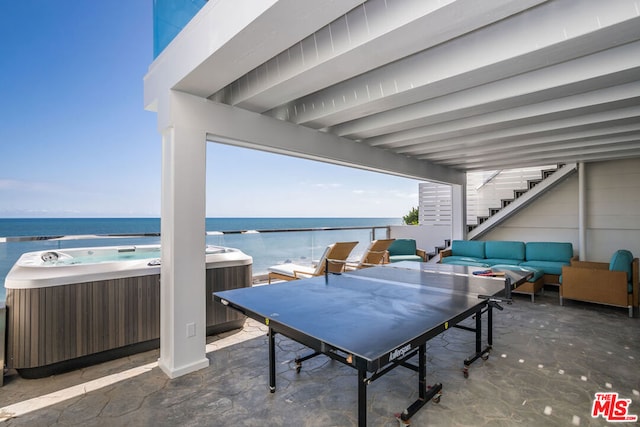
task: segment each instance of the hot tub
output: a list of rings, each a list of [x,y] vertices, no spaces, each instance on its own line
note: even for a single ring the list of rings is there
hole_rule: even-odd
[[[7,367],[16,369],[24,377],[36,378],[158,347],[160,332],[160,245],[154,245],[70,249],[24,253],[10,271],[5,280],[7,316],[7,341],[5,362]],[[213,301],[212,294],[216,291],[252,286],[252,258],[236,248],[206,247],[206,283],[202,293],[206,300],[207,334],[214,334],[241,327],[244,321],[243,316]]]

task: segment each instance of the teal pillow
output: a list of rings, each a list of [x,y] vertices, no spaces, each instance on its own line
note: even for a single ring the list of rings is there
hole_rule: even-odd
[[[613,255],[610,262],[609,266],[609,270],[614,271],[622,271],[627,273],[627,282],[631,282],[632,270],[631,272],[632,266],[633,256],[631,252],[627,250],[617,250]]]

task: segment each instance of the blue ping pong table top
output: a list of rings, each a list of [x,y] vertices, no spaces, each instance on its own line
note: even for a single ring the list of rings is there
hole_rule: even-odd
[[[256,287],[217,292],[213,294],[258,321],[278,323],[343,351],[360,357],[369,362],[378,360],[391,351],[437,328],[466,312],[470,312],[484,302],[477,295],[495,295],[504,290],[504,281],[491,278],[445,274],[402,268],[373,267],[341,274],[317,277]]]

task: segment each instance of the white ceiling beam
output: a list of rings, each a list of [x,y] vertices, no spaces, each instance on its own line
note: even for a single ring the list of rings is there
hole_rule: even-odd
[[[636,122],[624,125],[601,127],[593,129],[573,128],[529,134],[525,134],[514,137],[495,139],[487,139],[477,140],[473,148],[474,156],[493,157],[503,155],[507,152],[526,153],[541,149],[568,144],[573,144],[577,141],[601,140],[609,138],[619,138],[640,133],[640,123]],[[464,155],[466,149],[460,148],[450,150],[434,151],[419,157],[438,162],[443,162],[449,159],[456,159]]]
[[[490,2],[473,0],[397,0],[390,2],[383,0],[369,0],[279,54],[225,88],[224,92],[216,94],[213,99],[258,112],[263,112],[331,85],[337,81],[346,80],[366,72],[477,29],[539,4],[547,0],[528,0],[524,1],[496,0]]]
[[[553,120],[526,126],[513,127],[502,132],[491,133],[491,137],[511,137],[516,140],[524,137],[528,135],[541,135],[554,132],[570,135],[572,131],[578,131],[592,129],[601,127],[605,128],[610,126],[621,125],[640,120],[640,106],[634,106],[618,110],[606,111],[574,117]],[[426,144],[424,144],[413,149],[411,153],[404,155],[410,155],[421,159],[425,156],[437,151],[447,150],[449,146],[449,140],[442,140]],[[478,134],[469,145],[459,147],[462,150],[471,150],[477,147],[485,138],[490,139],[488,134]]]
[[[461,153],[456,157],[441,160],[437,163],[455,167],[462,164],[483,163],[491,161],[512,160],[516,160],[520,157],[524,157],[535,156],[542,151],[547,155],[565,156],[578,154],[585,151],[586,148],[593,150],[601,149],[612,152],[622,149],[626,149],[629,144],[637,143],[640,139],[640,133],[632,133],[627,135],[590,139],[584,138],[572,139],[559,143],[533,146],[528,148],[523,148],[508,150],[503,150],[498,153],[486,154],[476,151],[471,155],[465,155]]]
[[[365,140],[369,145],[396,150],[406,153],[419,153],[423,144],[443,140],[447,140],[446,146],[451,147],[457,144],[464,145],[470,140],[478,139],[476,135],[507,129],[539,124],[545,127],[545,123],[569,117],[574,117],[604,111],[622,110],[628,107],[633,107],[639,105],[640,91],[640,81],[616,87],[608,88],[525,106],[494,112],[401,132],[380,138],[373,138]],[[616,120],[615,116],[608,120]],[[392,138],[394,142],[387,142]],[[621,111],[624,117],[625,112]]]
[[[635,143],[631,143],[626,146],[616,150],[612,150],[605,148],[593,148],[567,153],[551,153],[547,155],[542,152],[535,156],[523,157],[516,159],[491,161],[474,163],[475,162],[460,162],[459,167],[465,170],[470,171],[504,169],[518,168],[526,166],[532,166],[553,163],[557,163],[561,157],[563,163],[576,162],[603,161],[616,160],[635,157],[640,157],[640,141],[636,141]]]
[[[636,81],[640,72],[640,42],[635,42],[562,63],[468,89],[368,116],[332,127],[330,132],[353,139],[365,139],[419,127],[494,111],[517,107],[619,84]]]
[[[603,2],[590,0],[582,2],[565,1],[546,3],[515,16],[404,59],[389,64],[364,75],[339,83],[329,88],[289,103],[268,113],[278,117],[284,117],[293,122],[316,128],[331,126],[367,115],[483,84],[622,44],[637,39],[640,34],[640,19],[635,12],[631,14],[625,9],[634,7],[634,1],[628,0],[613,11]],[[573,18],[569,21],[565,20],[567,15]]]
[[[153,110],[163,92],[172,89],[176,89],[204,97],[208,97],[239,77],[255,68],[306,36],[364,1],[360,0],[327,0],[320,2],[313,0],[218,0],[209,1],[154,61],[145,77],[144,102],[145,108]]]

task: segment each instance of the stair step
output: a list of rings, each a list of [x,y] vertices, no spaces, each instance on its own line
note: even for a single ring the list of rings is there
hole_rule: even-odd
[[[477,225],[473,224],[468,224],[467,227],[467,232],[470,232],[471,231],[477,227]]]
[[[542,178],[545,179],[552,175],[553,173],[557,171],[557,169],[547,169],[542,171]]]
[[[534,180],[528,180],[528,189],[532,189],[533,188],[543,180],[541,179],[536,179]]]
[[[528,190],[529,189],[522,189],[520,190],[513,190],[514,192],[514,198],[516,199],[520,197],[525,194]]]
[[[489,215],[490,217],[497,214],[499,211],[500,213],[501,208],[490,208],[489,211]]]
[[[506,207],[514,201],[513,199],[503,199],[501,200],[502,208],[504,208]]]

